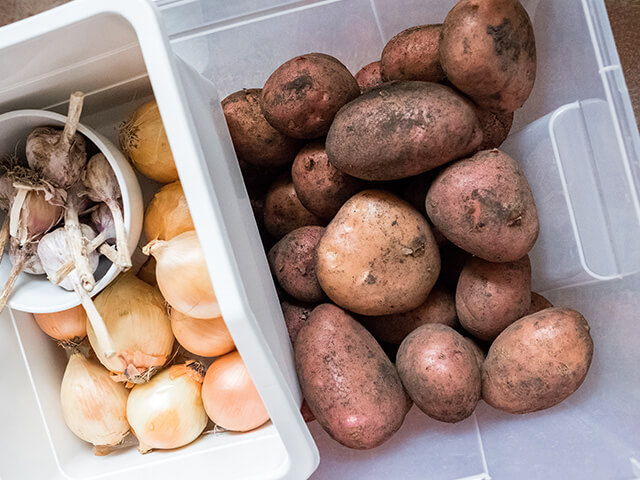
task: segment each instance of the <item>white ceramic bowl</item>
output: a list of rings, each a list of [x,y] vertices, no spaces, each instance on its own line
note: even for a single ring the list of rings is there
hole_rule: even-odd
[[[128,242],[131,253],[136,248],[141,234],[144,210],[141,190],[134,171],[127,160],[117,147],[93,130],[81,124],[77,129],[104,154],[116,175],[122,194],[124,221],[128,237]],[[70,292],[49,282],[45,275],[37,276],[22,273],[17,281],[8,303],[9,308],[34,313],[45,313],[61,311],[74,307],[81,302],[75,292]],[[24,152],[26,138],[34,128],[45,126],[63,126],[66,119],[64,115],[42,110],[19,110],[0,115],[0,154],[13,153],[16,147]],[[106,287],[119,273],[119,269],[102,255],[99,266],[95,273],[96,285],[92,295],[96,294]],[[6,253],[0,267],[0,286],[4,285],[11,269],[8,253]],[[0,219],[5,218],[2,212]]]

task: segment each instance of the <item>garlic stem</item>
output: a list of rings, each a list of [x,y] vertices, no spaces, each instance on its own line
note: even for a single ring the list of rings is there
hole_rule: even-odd
[[[26,261],[26,254],[23,249],[19,249],[20,253],[12,267],[10,274],[3,288],[2,293],[0,296],[0,312],[2,312],[7,303],[9,296],[11,293],[18,277],[22,271],[23,268]]]
[[[74,281],[74,289],[78,295],[81,301],[81,303],[86,312],[96,337],[97,343],[103,347],[104,354],[107,358],[111,358],[115,353],[115,349],[111,338],[101,316],[89,295],[78,283]]]
[[[85,246],[85,253],[88,255],[98,249],[100,253],[105,256],[114,263],[118,253],[110,246],[104,243],[107,239],[107,232],[102,232]],[[49,280],[57,285],[61,283],[75,268],[75,264],[73,260],[68,262],[49,278]]]
[[[7,242],[9,238],[10,220],[9,214],[7,214],[4,220],[0,229],[0,264],[3,258]]]
[[[64,129],[59,141],[65,148],[65,150],[69,150],[75,139],[76,133],[83,107],[84,95],[82,92],[76,92],[71,95],[69,105],[67,118]]]
[[[116,245],[118,254],[118,258],[115,264],[124,271],[129,270],[132,266],[128,245],[126,230],[124,223],[122,211],[118,202],[110,199],[104,201],[109,208],[113,217],[116,234]]]
[[[77,188],[72,188],[67,199],[67,205],[65,213],[65,229],[69,250],[75,266],[82,288],[87,292],[91,292],[95,286],[95,279],[86,252],[78,215],[78,196]]]

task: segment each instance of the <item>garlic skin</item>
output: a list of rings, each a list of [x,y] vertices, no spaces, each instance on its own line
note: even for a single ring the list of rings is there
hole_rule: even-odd
[[[67,365],[62,382],[60,396],[64,420],[71,431],[81,439],[96,446],[114,446],[120,443],[128,433],[130,429],[126,414],[128,391],[123,385],[115,382],[111,379],[108,371],[101,366],[87,359],[81,354],[76,352],[72,354]]]
[[[202,389],[202,396],[204,405],[209,418],[218,425],[228,430],[235,431],[247,431],[257,428],[269,420],[269,415],[243,361],[238,352],[234,351],[215,360],[207,370]]]
[[[163,299],[158,291],[129,272],[121,275],[94,299],[94,303],[103,320],[112,341],[115,355],[107,357],[104,348],[97,339],[91,324],[87,321],[87,334],[89,341],[99,360],[107,369],[116,374],[113,380],[141,383],[149,380],[150,376],[167,362],[172,352],[174,339],[169,318],[166,311]]]
[[[204,409],[201,396],[202,372],[205,368],[197,362],[188,362],[185,364],[175,365],[159,373],[146,384],[137,385],[132,389],[127,402],[127,418],[140,443],[138,450],[142,453],[146,453],[152,449],[173,449],[189,444],[203,432],[208,422],[208,418]]]
[[[47,194],[41,190],[32,190],[27,187],[18,187],[12,205],[10,216],[10,234],[14,238],[22,245],[41,237],[58,223],[62,217],[63,213],[62,207],[50,203],[46,198]]]
[[[43,275],[45,271],[37,253],[37,248],[36,244],[28,244],[23,247],[24,252],[19,252],[20,248],[16,242],[12,241],[10,244],[9,254],[12,264],[15,264],[18,260],[19,255],[25,255],[26,258],[21,271],[34,275]]]
[[[160,291],[171,307],[190,317],[207,319],[220,316],[221,313],[206,265],[202,249],[195,231],[190,231],[179,235],[168,241],[153,241],[143,248],[143,252],[154,256],[157,262],[156,271],[156,277]]]
[[[63,226],[43,237],[39,242],[37,251],[44,270],[48,276],[52,276],[68,262],[71,260],[71,254],[68,247],[67,240],[67,235]],[[73,291],[75,282],[78,286],[80,282],[75,268],[59,285],[67,290]],[[99,254],[95,251],[88,254],[91,270],[95,272],[99,263]],[[88,225],[82,224],[81,227],[82,234],[89,242],[94,239],[96,235]]]
[[[106,204],[102,203],[91,213],[91,223],[98,234],[105,232],[107,241],[116,239],[116,232],[112,214],[109,208]]]

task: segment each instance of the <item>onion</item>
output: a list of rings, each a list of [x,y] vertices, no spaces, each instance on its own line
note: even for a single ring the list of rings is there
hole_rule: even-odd
[[[161,372],[147,383],[135,386],[130,393],[127,405],[127,418],[139,442],[138,450],[142,453],[146,453],[152,449],[171,449],[180,447],[192,442],[202,433],[208,422],[207,416],[203,407],[201,395],[201,386],[204,367],[198,362],[190,361],[185,364],[175,365]]]
[[[247,370],[238,352],[236,351],[219,358],[212,363],[206,374],[202,388],[202,394],[205,410],[213,422],[227,430],[236,431],[247,431],[257,428],[269,420],[269,415]]]
[[[80,305],[71,309],[59,312],[49,313],[34,314],[34,319],[43,332],[60,343],[64,347],[74,347],[82,341],[86,336],[86,318],[85,313]]]
[[[115,355],[109,358],[105,354],[104,347],[96,338],[91,324],[87,322],[87,334],[91,345],[101,363],[108,369],[115,374],[114,379],[118,381],[126,381],[132,383],[141,383],[147,381],[153,373],[165,364],[171,355],[174,339],[169,319],[160,293],[155,289],[132,274],[125,274],[120,276],[94,299],[96,308],[103,318],[107,331],[112,339]]]
[[[145,104],[135,111],[131,116],[121,127],[119,138],[120,147],[127,155],[136,168],[147,177],[162,183],[169,183],[178,180],[178,176],[174,160],[162,121],[156,101],[152,101]]]
[[[119,444],[125,438],[129,431],[129,426],[126,415],[126,409],[128,392],[123,385],[112,381],[109,372],[96,363],[87,359],[81,354],[77,352],[72,354],[67,365],[62,382],[60,396],[62,409],[65,422],[71,431],[80,438],[98,447],[111,447]],[[104,449],[94,449],[95,454],[102,454],[107,453]]]
[[[182,187],[179,181],[163,186],[150,203],[145,213],[144,226],[144,230],[146,237],[150,240],[169,240],[180,234],[194,229],[193,223]]]
[[[149,257],[145,263],[141,267],[136,276],[150,285],[155,287],[157,286],[156,273],[156,261],[154,257]]]
[[[158,240],[150,242],[142,251],[146,254],[152,254],[157,260],[156,275],[158,285],[165,299],[173,308],[186,315],[196,318],[214,318],[221,315],[218,304],[204,259],[204,255],[195,231],[190,231],[179,235],[168,241],[162,241]]]
[[[188,351],[194,354],[205,357],[216,357],[230,352],[235,349],[235,344],[226,326],[222,316],[209,319],[200,319],[189,317],[181,313],[174,309],[171,310],[171,326],[174,334],[178,342]]]

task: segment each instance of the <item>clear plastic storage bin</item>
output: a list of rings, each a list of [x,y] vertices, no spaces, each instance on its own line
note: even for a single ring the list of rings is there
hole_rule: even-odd
[[[61,111],[70,88],[88,91],[86,123],[113,137],[116,122],[152,92],[157,96],[200,236],[214,239],[207,247],[207,261],[231,331],[272,416],[274,422],[250,434],[208,436],[184,449],[143,456],[129,450],[106,458],[92,458],[90,449],[65,429],[56,403],[63,366],[53,345],[39,333],[26,314],[12,312],[0,318],[0,389],[0,476],[3,480],[58,478],[202,478],[302,478],[316,468],[317,452],[297,411],[300,398],[287,337],[265,261],[218,102],[240,88],[260,87],[278,65],[296,55],[314,51],[335,55],[353,71],[378,58],[386,41],[405,27],[442,22],[455,0],[159,0],[157,4],[173,50],[181,60],[172,58],[145,1],[113,0],[109,2],[79,1],[0,31],[0,113],[17,108],[50,108]],[[530,99],[516,114],[513,130],[502,148],[521,163],[531,183],[541,220],[541,235],[531,255],[535,289],[555,303],[580,309],[592,326],[595,354],[589,375],[577,393],[551,410],[520,416],[497,412],[481,402],[473,416],[454,426],[433,421],[413,407],[399,433],[381,447],[367,452],[349,450],[332,441],[316,422],[308,425],[321,455],[314,479],[416,479],[640,479],[640,321],[640,202],[638,197],[640,138],[602,0],[522,0],[534,24],[538,51],[537,80]]]

